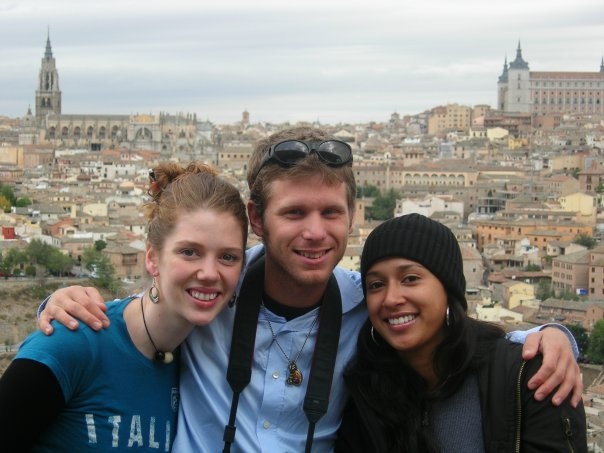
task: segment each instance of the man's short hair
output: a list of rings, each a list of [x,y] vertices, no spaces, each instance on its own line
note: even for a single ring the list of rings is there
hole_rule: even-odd
[[[311,154],[290,167],[283,167],[277,164],[270,164],[260,168],[262,159],[269,151],[272,145],[289,140],[316,141],[323,141],[333,139],[327,132],[319,128],[305,127],[298,127],[283,130],[257,142],[250,158],[247,174],[247,180],[250,193],[250,199],[254,203],[259,214],[263,216],[267,200],[270,195],[271,182],[277,179],[296,179],[303,180],[311,176],[320,175],[327,184],[335,184],[341,181],[346,185],[347,199],[351,221],[355,210],[356,184],[351,164],[340,167],[331,167],[324,164],[315,154]]]

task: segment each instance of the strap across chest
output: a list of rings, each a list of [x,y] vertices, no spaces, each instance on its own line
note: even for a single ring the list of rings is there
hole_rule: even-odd
[[[233,392],[229,421],[224,430],[224,453],[228,453],[235,437],[235,424],[239,395],[250,382],[259,312],[262,302],[264,275],[264,256],[250,265],[247,271],[238,296],[227,374],[227,380]],[[327,411],[339,341],[342,313],[341,297],[336,278],[331,274],[320,308],[319,326],[303,408],[309,422],[306,445],[306,452],[311,451],[315,425]]]

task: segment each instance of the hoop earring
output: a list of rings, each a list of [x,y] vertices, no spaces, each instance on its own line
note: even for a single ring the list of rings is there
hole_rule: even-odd
[[[148,292],[149,299],[150,299],[153,304],[157,304],[159,302],[160,296],[159,291],[157,287],[157,284],[156,277],[153,277],[153,282],[151,287]]]
[[[449,327],[450,325],[450,313],[449,306],[447,306],[445,320],[446,326]]]
[[[379,344],[376,339],[374,333],[374,326],[372,325],[370,329],[370,335],[372,340],[375,344],[379,346]]]

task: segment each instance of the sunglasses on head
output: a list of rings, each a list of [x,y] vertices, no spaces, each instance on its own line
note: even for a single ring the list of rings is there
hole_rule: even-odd
[[[352,151],[350,145],[344,142],[337,140],[315,141],[288,140],[274,144],[264,156],[260,163],[256,176],[266,164],[274,162],[278,164],[282,167],[292,167],[297,162],[307,157],[312,153],[316,153],[319,159],[328,166],[337,167],[343,166],[352,162],[353,158]]]

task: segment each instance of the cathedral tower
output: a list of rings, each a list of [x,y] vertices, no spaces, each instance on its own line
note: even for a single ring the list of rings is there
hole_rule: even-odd
[[[521,47],[519,41],[515,60],[509,63],[507,74],[508,83],[507,90],[507,102],[505,108],[506,111],[510,112],[531,113],[530,84],[530,72],[528,63],[523,60]]]
[[[42,124],[47,114],[50,113],[61,114],[61,92],[59,88],[59,78],[51,48],[50,39],[48,33],[45,54],[41,61],[41,65],[39,73],[38,87],[36,91],[35,110],[35,114],[38,124]]]

